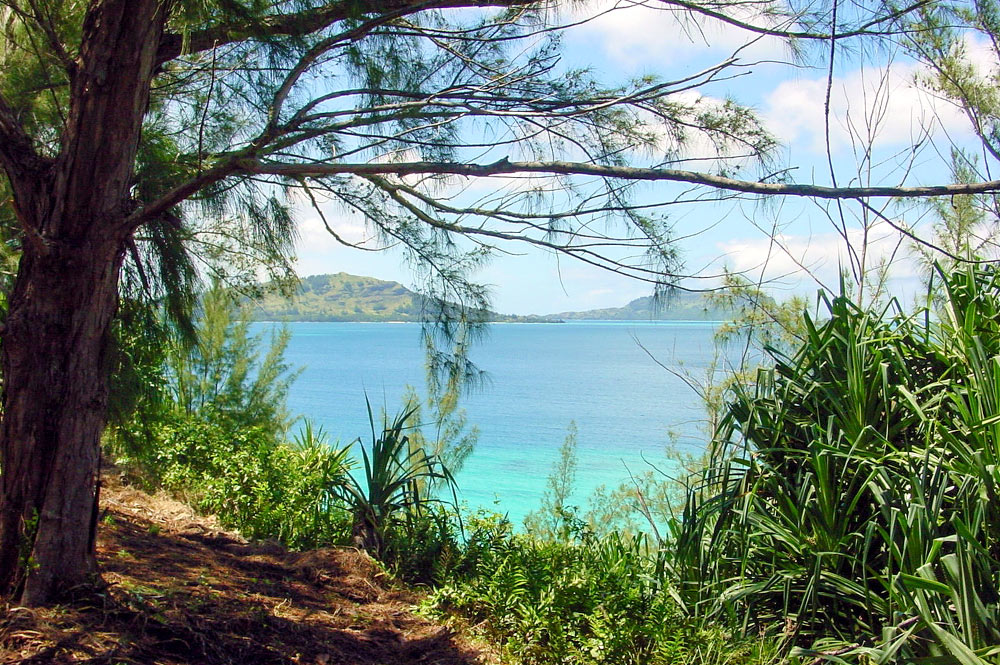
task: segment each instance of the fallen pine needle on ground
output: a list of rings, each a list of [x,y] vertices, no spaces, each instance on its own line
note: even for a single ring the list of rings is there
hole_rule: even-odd
[[[168,665],[199,664],[387,665],[421,663],[432,665],[484,665],[495,661],[481,645],[412,612],[418,594],[396,585],[368,555],[351,548],[333,548],[295,553],[274,544],[249,544],[237,534],[221,529],[212,518],[197,516],[185,505],[162,495],[153,496],[123,485],[108,473],[104,479],[98,549],[101,574],[107,586],[101,593],[49,608],[0,607],[0,664],[59,664],[66,663]]]

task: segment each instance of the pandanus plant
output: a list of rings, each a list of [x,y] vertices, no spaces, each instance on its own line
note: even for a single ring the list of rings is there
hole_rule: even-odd
[[[672,560],[687,607],[707,617],[733,619],[749,632],[771,629],[783,633],[798,654],[810,660],[984,664],[1000,659],[1000,427],[1000,272],[973,268],[947,275],[943,312],[908,315],[889,309],[863,309],[844,297],[828,300],[829,316],[819,321],[806,317],[803,346],[791,356],[774,355],[774,365],[753,384],[733,389],[707,468],[691,491]]]
[[[456,485],[453,476],[437,455],[427,453],[422,447],[415,446],[407,432],[412,427],[409,423],[414,414],[414,408],[404,409],[391,420],[384,416],[381,434],[376,434],[375,420],[370,403],[366,399],[372,438],[370,447],[361,446],[364,477],[361,481],[350,473],[340,489],[340,498],[346,503],[353,514],[353,537],[357,546],[378,555],[383,553],[385,531],[394,523],[404,524],[407,518],[420,515],[430,504],[457,504]],[[429,489],[433,486],[444,484],[450,491],[452,501],[447,501],[435,496]]]

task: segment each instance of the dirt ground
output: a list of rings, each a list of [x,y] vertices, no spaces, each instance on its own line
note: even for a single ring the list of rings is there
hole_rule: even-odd
[[[185,505],[164,496],[151,496],[107,478],[103,489],[98,554],[106,590],[76,603],[41,609],[0,606],[0,664],[204,664],[393,665],[397,664],[484,665],[495,661],[485,650],[445,627],[412,613],[419,596],[392,583],[372,559],[356,550],[336,548],[291,554],[276,544],[249,544],[236,534],[220,529],[213,519],[195,516]]]

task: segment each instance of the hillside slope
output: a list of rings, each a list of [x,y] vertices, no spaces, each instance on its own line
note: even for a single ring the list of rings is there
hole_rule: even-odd
[[[623,307],[609,308],[581,311],[561,312],[550,316],[565,320],[649,320],[672,321],[684,320],[701,321],[718,321],[731,319],[733,314],[731,310],[718,307],[711,303],[703,294],[680,292],[658,302],[651,296],[641,297],[633,300]]]
[[[109,584],[99,597],[87,597],[73,604],[31,610],[0,605],[0,660],[1,664],[130,663],[149,665],[285,665],[398,665],[423,662],[445,665],[480,665],[490,658],[453,631],[410,612],[418,597],[408,591],[395,588],[370,558],[354,549],[340,547],[293,554],[276,545],[254,545],[216,527],[213,520],[195,516],[184,504],[118,485],[114,477],[106,477],[102,495],[103,511],[99,529],[98,552],[103,579]]]
[[[294,297],[287,299],[278,294],[271,294],[254,304],[254,317],[258,320],[281,321],[358,321],[362,322],[421,321],[424,300],[422,296],[395,282],[379,280],[371,277],[356,276],[341,272],[336,274],[314,275],[300,279],[300,285]],[[491,312],[488,316],[489,321],[522,322],[547,322],[547,317],[505,315]]]
[[[252,305],[256,320],[278,321],[357,321],[361,322],[420,321],[423,313],[423,297],[398,283],[342,273],[315,275],[301,279],[296,295],[291,299],[272,293]],[[507,315],[490,312],[487,320],[501,322],[557,322],[565,320],[723,320],[731,318],[731,312],[712,305],[703,295],[680,292],[661,302],[655,302],[652,297],[637,298],[623,307],[568,312],[546,315]]]

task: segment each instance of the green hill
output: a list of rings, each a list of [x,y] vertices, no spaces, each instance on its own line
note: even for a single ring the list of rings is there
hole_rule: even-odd
[[[269,294],[255,304],[255,319],[260,320],[285,321],[352,321],[356,322],[421,321],[424,298],[398,283],[343,273],[308,276],[302,279],[296,294],[290,299],[277,294]],[[565,320],[724,320],[732,317],[730,312],[711,305],[703,295],[680,292],[658,303],[651,297],[637,298],[623,307],[561,313],[544,316],[528,315],[508,315],[491,312],[487,320],[498,322],[557,322]]]
[[[296,293],[292,298],[286,298],[278,294],[269,294],[255,304],[254,318],[258,320],[291,321],[353,321],[358,322],[421,321],[424,297],[395,282],[379,280],[374,278],[338,273],[311,276],[302,278]],[[490,312],[489,321],[520,322],[555,322],[549,317],[505,315]]]
[[[651,296],[637,298],[623,307],[599,309],[575,312],[562,312],[550,316],[565,320],[649,320],[672,321],[685,320],[710,321],[731,319],[733,314],[730,310],[718,307],[710,302],[702,293],[677,292],[658,302]]]

